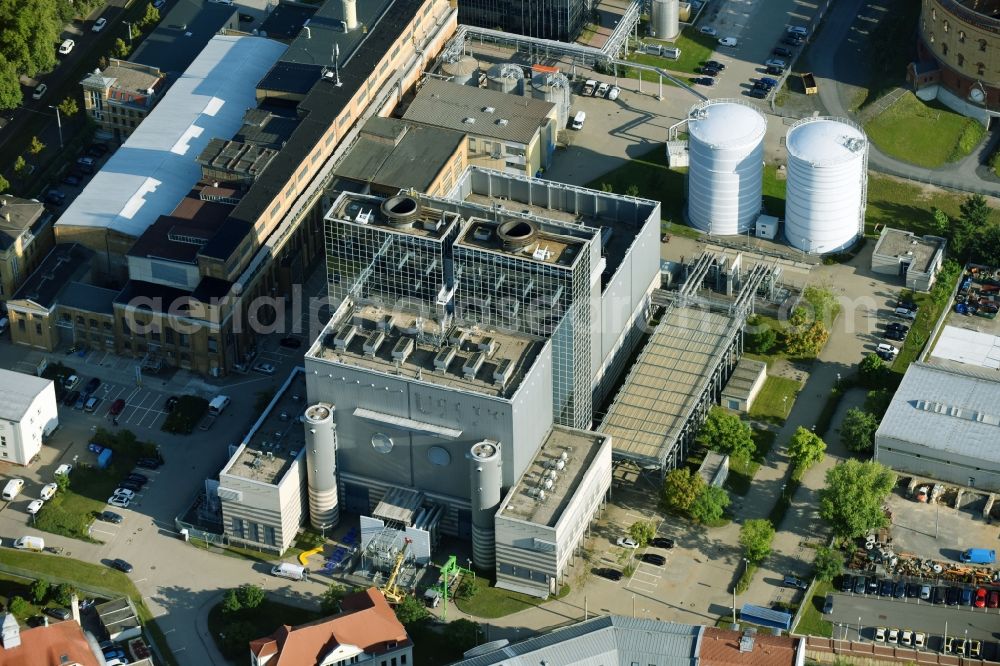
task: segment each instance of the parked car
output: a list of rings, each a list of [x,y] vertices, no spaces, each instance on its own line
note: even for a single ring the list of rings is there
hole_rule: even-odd
[[[765,70],[767,74],[774,76],[780,76],[784,74],[784,68],[776,66],[767,66]]]
[[[778,85],[778,81],[776,79],[769,77],[762,77],[758,79],[760,83],[770,88],[774,88]]]
[[[710,77],[696,77],[692,79],[692,82],[698,85],[702,85],[710,87],[715,85],[715,79]]]
[[[709,76],[714,77],[721,73],[721,70],[713,67],[705,66],[696,69],[696,73],[698,73]]]
[[[123,516],[110,510],[106,510],[99,514],[98,513],[98,518],[103,521],[115,524],[120,524],[123,520]]]
[[[974,591],[970,588],[960,588],[960,605],[965,606],[972,606],[973,604]]]
[[[654,565],[658,566],[662,566],[667,562],[664,556],[652,553],[645,553],[639,558],[644,562]]]
[[[713,27],[708,26],[704,26],[700,28],[701,35],[702,34],[714,37],[718,34],[717,30]]]
[[[808,36],[808,29],[802,26],[788,26],[786,29],[786,33],[792,35],[798,35],[804,38]]]
[[[703,65],[719,69],[720,71],[727,69],[725,64],[715,60],[708,60],[703,63]]]
[[[622,572],[615,569],[609,568],[599,568],[595,570],[595,574],[602,577],[613,581],[617,581],[621,580],[623,576]]]
[[[987,605],[988,608],[998,608],[1000,605],[1000,591],[994,589],[988,592]]]
[[[915,632],[914,635],[913,644],[916,649],[923,649],[926,645],[926,634],[923,632]]]
[[[867,590],[866,590],[868,594],[878,594],[879,590],[880,582],[876,577],[873,576],[867,579]]]
[[[908,647],[912,645],[913,639],[913,634],[912,630],[908,629],[903,629],[900,634],[899,641],[900,645]]]
[[[975,598],[974,603],[975,607],[980,608],[985,608],[987,600],[987,592],[985,588],[979,587],[975,592]]]
[[[967,639],[963,638],[956,638],[953,645],[954,653],[961,656],[966,656]]]
[[[785,58],[790,58],[794,53],[789,49],[784,47],[778,46],[773,49],[772,53],[777,56]]]
[[[83,410],[85,406],[88,399],[88,396],[80,392],[77,400],[74,404],[74,410]]]
[[[26,510],[28,514],[33,515],[37,514],[40,511],[44,504],[44,500],[37,499],[31,501],[28,505]]]
[[[94,393],[99,388],[101,384],[101,379],[94,377],[89,380],[85,386],[83,393],[90,395]]]
[[[47,92],[47,85],[44,83],[40,83],[34,90],[32,94],[32,100],[40,100]]]
[[[617,85],[613,85],[609,90],[606,96],[608,100],[613,101],[617,99],[620,95],[621,89]]]
[[[135,491],[119,486],[113,493],[113,495],[123,496],[129,499],[133,499],[135,495]]]
[[[68,39],[68,38],[63,41],[59,47],[58,52],[61,55],[67,55],[74,49],[75,43],[73,39]]]
[[[887,329],[883,333],[883,337],[887,339],[897,341],[901,341],[905,340],[906,334],[901,331],[897,329]]]
[[[72,465],[68,464],[60,464],[54,472],[54,476],[64,476],[69,475],[72,469]]]
[[[947,588],[946,593],[946,601],[947,605],[952,606],[958,605],[961,594],[961,592],[959,588],[953,586]]]
[[[52,608],[46,608],[44,612],[54,618],[61,620],[66,620],[70,619],[72,615],[69,609],[64,608],[60,607],[54,607]]]
[[[97,142],[88,146],[86,153],[87,155],[96,159],[104,156],[109,150],[107,143]]]
[[[619,537],[616,541],[616,546],[632,549],[636,549],[639,547],[636,541],[630,537]]]
[[[55,483],[50,483],[44,485],[40,491],[39,498],[44,501],[47,501],[53,497],[58,489],[58,485]]]
[[[156,470],[163,464],[158,460],[154,458],[145,457],[137,460],[135,465],[140,468]]]
[[[112,416],[117,416],[121,414],[124,409],[126,405],[126,401],[121,398],[114,400],[109,410],[109,414]]]
[[[759,99],[763,99],[767,97],[769,91],[764,88],[756,86],[747,91],[747,95]]]
[[[900,631],[896,628],[889,628],[886,641],[891,644],[898,644]]]
[[[116,647],[104,650],[102,653],[106,660],[119,659],[125,658],[125,652],[121,648]]]
[[[936,586],[933,588],[932,599],[933,604],[942,604],[946,602],[947,592],[946,588],[940,586]]]
[[[62,206],[65,202],[66,194],[60,190],[52,189],[47,192],[45,196],[45,203],[58,207]]]
[[[63,177],[61,181],[64,184],[70,186],[77,186],[81,183],[81,179],[77,176],[71,173]]]
[[[885,627],[876,627],[874,634],[874,642],[886,642],[886,637],[887,631]]]
[[[896,330],[900,331],[905,334],[909,331],[909,327],[899,322],[891,322],[886,325],[886,330]]]
[[[124,508],[128,508],[130,503],[130,499],[126,497],[119,495],[113,495],[108,499],[107,503],[113,506]]]
[[[281,339],[279,344],[283,347],[291,349],[299,349],[302,344],[302,339],[292,336],[286,336]]]
[[[866,590],[867,584],[866,577],[862,576],[857,576],[854,581],[854,586],[853,590],[855,594],[864,594]]]
[[[141,485],[145,485],[149,481],[148,477],[144,475],[139,473],[134,472],[129,474],[126,478],[127,481]]]
[[[254,371],[267,375],[274,375],[276,371],[275,366],[270,363],[263,362],[256,364],[253,368]]]
[[[781,39],[781,43],[787,45],[795,47],[801,45],[802,41],[801,39],[798,39],[794,36],[788,35]]]
[[[767,67],[775,67],[783,69],[787,67],[787,63],[783,60],[778,58],[771,58],[766,60],[764,64]]]
[[[839,588],[841,592],[846,593],[850,593],[853,589],[854,584],[853,577],[847,574],[842,574],[840,578],[840,584]]]
[[[73,407],[81,395],[79,391],[75,390],[70,392],[63,398],[63,405],[69,407]]]
[[[928,585],[922,585],[920,588],[919,598],[923,600],[927,601],[931,600],[932,596],[932,588]]]
[[[782,584],[787,587],[791,587],[803,590],[808,588],[808,584],[804,581],[794,576],[786,575],[783,579]]]
[[[92,413],[96,411],[102,400],[101,398],[94,396],[90,396],[87,400],[83,410],[88,413]]]
[[[894,584],[892,580],[884,579],[880,581],[880,588],[879,592],[880,596],[892,596],[894,589]]]
[[[673,539],[661,537],[656,537],[651,540],[650,545],[659,548],[670,549],[674,547],[675,543]]]
[[[107,18],[102,17],[97,19],[92,27],[92,32],[97,33],[102,31],[107,24]]]
[[[909,583],[906,587],[906,596],[909,598],[916,598],[920,597],[921,593],[921,586],[916,583]]]
[[[133,570],[133,566],[125,560],[119,558],[115,558],[110,562],[110,566],[124,573],[131,573]]]
[[[116,492],[123,490],[126,490],[130,492],[140,492],[142,489],[142,485],[128,480],[124,480],[119,483],[119,486]]]
[[[719,39],[719,45],[726,47],[734,48],[738,46],[738,39],[731,37],[724,37]]]
[[[981,656],[981,652],[982,646],[980,640],[970,639],[969,644],[969,657],[977,658]]]
[[[901,580],[896,582],[893,594],[894,598],[900,599],[906,597],[907,587],[906,582]]]
[[[916,315],[916,310],[901,306],[894,309],[894,314],[900,317],[911,320],[915,319]]]
[[[822,614],[827,614],[831,613],[833,609],[834,600],[834,596],[832,593],[826,595],[822,610]]]
[[[606,82],[601,82],[595,92],[594,96],[604,98],[610,88],[610,84]]]

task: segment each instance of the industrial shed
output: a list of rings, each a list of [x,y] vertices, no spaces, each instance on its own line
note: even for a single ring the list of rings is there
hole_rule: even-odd
[[[943,262],[946,240],[935,236],[917,236],[910,232],[884,227],[872,255],[871,268],[873,272],[885,275],[904,275],[906,287],[915,291],[929,292]]]
[[[957,370],[921,363],[913,363],[908,369],[875,436],[875,459],[898,471],[991,491],[1000,490],[1000,401],[1000,382],[995,377],[995,373],[984,370]]]
[[[762,388],[767,378],[767,363],[747,358],[741,358],[722,392],[720,400],[721,405],[732,410],[745,413],[749,411],[756,397]]]

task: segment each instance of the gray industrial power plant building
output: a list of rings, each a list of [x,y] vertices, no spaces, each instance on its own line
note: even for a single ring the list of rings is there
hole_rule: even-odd
[[[391,564],[402,549],[417,565],[428,562],[442,533],[471,541],[476,568],[494,570],[501,586],[542,597],[558,589],[592,519],[604,504],[611,480],[612,438],[590,430],[595,403],[603,399],[639,339],[659,277],[659,203],[474,168],[467,170],[447,199],[406,192],[391,199],[351,193],[338,195],[325,219],[330,282],[343,297],[327,326],[305,355],[307,397],[305,446],[310,520],[315,527],[335,525],[343,512],[360,515],[362,550],[375,566]]]

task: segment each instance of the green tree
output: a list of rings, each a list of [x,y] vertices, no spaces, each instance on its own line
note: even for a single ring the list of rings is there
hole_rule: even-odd
[[[395,607],[395,613],[399,622],[406,626],[419,622],[429,617],[429,613],[425,605],[411,595],[405,595],[400,602]]]
[[[640,546],[644,546],[650,542],[656,535],[656,529],[653,523],[648,521],[635,521],[629,528],[629,534]]]
[[[777,341],[777,333],[768,321],[757,315],[754,315],[747,319],[747,325],[744,331],[744,342],[746,350],[751,353],[760,354],[767,354],[775,345]]]
[[[825,546],[822,546],[816,549],[816,555],[813,563],[816,577],[824,581],[831,581],[842,572],[844,564],[844,559],[842,554],[838,551]]]
[[[342,585],[334,582],[330,584],[321,596],[320,601],[320,610],[325,615],[333,615],[340,612],[342,600],[348,593],[347,589]]]
[[[19,617],[26,617],[32,610],[30,603],[20,596],[15,596],[9,603],[9,608],[10,612]]]
[[[849,450],[860,453],[869,452],[874,448],[874,437],[879,425],[879,421],[872,413],[856,408],[850,408],[846,412],[840,428],[841,441]]]
[[[10,187],[9,181],[0,174],[0,194],[4,193],[8,191]]]
[[[66,117],[71,117],[78,113],[79,108],[74,97],[66,97],[58,106],[59,111]]]
[[[240,655],[246,655],[248,643],[258,637],[260,633],[253,623],[247,620],[239,619],[233,619],[223,625],[220,637],[223,646],[223,650],[228,656],[232,657]]]
[[[0,41],[0,62],[5,60],[10,63],[15,72],[31,76],[54,69],[56,62],[56,50],[53,46],[60,41],[59,35],[62,25],[58,12],[58,3],[47,0],[8,0],[0,3],[0,26],[3,26],[3,37]]]
[[[53,596],[54,600],[60,605],[65,606],[69,606],[72,600],[72,596],[78,591],[70,584],[66,583],[60,583],[55,589]]]
[[[815,318],[823,323],[827,328],[835,320],[841,310],[841,306],[837,299],[834,295],[830,288],[824,286],[810,285],[803,290],[803,300],[812,308]]]
[[[146,7],[145,13],[140,21],[140,25],[145,29],[153,27],[160,22],[160,14],[157,8],[150,3]]]
[[[44,602],[49,592],[50,587],[48,581],[41,579],[37,579],[31,586],[31,592],[33,600],[37,603],[40,604]]]
[[[112,48],[112,57],[117,58],[125,58],[129,52],[129,48],[125,41],[121,38],[116,38],[116,39]]]
[[[988,224],[991,210],[985,197],[979,194],[972,194],[966,198],[964,202],[960,205],[960,218],[963,223],[976,230],[983,228]]]
[[[947,238],[950,235],[952,222],[950,217],[942,210],[935,207],[932,209],[933,219],[932,228],[933,226],[933,231],[936,235]]]
[[[45,149],[45,144],[36,136],[32,136],[29,146],[29,152],[33,155],[37,155]]]
[[[601,186],[601,191],[610,193],[614,192],[614,186],[610,183],[601,183],[600,188]]]
[[[15,173],[19,178],[24,178],[27,174],[27,170],[28,166],[23,156],[20,155],[15,159],[13,168]]]
[[[478,592],[478,588],[474,577],[468,574],[464,574],[456,590],[456,597],[466,600],[472,599]]]
[[[224,613],[235,613],[242,609],[242,605],[235,589],[228,589],[224,595],[222,603],[222,609]]]
[[[826,487],[819,492],[820,505],[819,510],[820,516],[829,523],[838,536],[846,538],[857,538],[887,525],[889,521],[884,510],[884,504],[896,483],[896,474],[885,466],[873,461],[861,462],[851,459],[829,469],[826,475]]]
[[[750,519],[745,521],[741,527],[739,541],[743,550],[743,554],[752,564],[758,564],[767,558],[771,552],[771,545],[776,531],[768,519]]]
[[[874,388],[878,387],[884,379],[887,368],[882,358],[873,353],[868,353],[859,364],[859,373],[862,384],[867,387]]]
[[[715,406],[710,412],[705,422],[699,430],[697,438],[698,442],[715,451],[746,461],[750,460],[756,451],[751,428],[737,416]]]
[[[713,524],[722,518],[725,510],[730,505],[730,497],[724,489],[720,487],[706,485],[701,490],[690,508],[690,513],[693,519],[702,524]]]
[[[16,68],[12,63],[0,57],[0,109],[8,109],[15,108],[21,104],[22,100],[21,88]]]
[[[463,618],[447,623],[445,633],[448,637],[449,644],[454,648],[454,652],[461,654],[475,647],[483,642],[484,636],[483,632],[477,623]]]
[[[61,492],[65,492],[70,486],[71,482],[68,474],[64,474],[56,477],[55,482],[60,493]]]
[[[829,333],[822,321],[814,317],[810,317],[808,310],[801,306],[795,308],[788,320],[788,325],[783,332],[783,339],[785,347],[790,355],[800,357],[815,357],[822,349],[829,337]]]
[[[239,600],[240,604],[243,609],[250,609],[257,608],[265,600],[265,592],[261,587],[250,584],[244,584],[236,588],[236,595]]]
[[[640,192],[640,191],[637,185],[633,183],[628,186],[625,191],[625,195],[632,197],[638,197]]]
[[[799,476],[812,466],[824,459],[826,444],[820,437],[813,432],[800,425],[793,434],[787,448],[787,453],[794,470],[793,474]]]
[[[960,207],[960,215],[952,224],[953,231],[950,238],[951,252],[963,260],[968,260],[971,256],[976,247],[979,234],[988,224],[990,209],[984,196],[977,194],[968,196]]]
[[[665,477],[663,488],[663,502],[668,509],[680,512],[686,512],[697,497],[704,483],[703,479],[697,474],[693,474],[688,467],[672,469]]]
[[[874,414],[879,421],[884,415],[893,397],[893,393],[886,389],[871,390],[867,393],[864,406],[865,410]]]

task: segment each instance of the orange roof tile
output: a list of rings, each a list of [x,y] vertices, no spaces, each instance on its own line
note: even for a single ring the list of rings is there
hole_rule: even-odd
[[[274,666],[301,666],[318,663],[322,657],[339,645],[354,645],[368,653],[378,654],[391,649],[388,644],[407,644],[409,639],[403,626],[398,620],[382,594],[375,587],[364,591],[346,596],[341,603],[342,612],[336,616],[298,627],[282,626],[270,636],[257,639],[250,643],[250,650],[259,657],[278,653]]]
[[[710,627],[706,627],[701,643],[700,662],[702,666],[782,666],[786,664],[792,666],[796,663],[796,650],[800,639],[786,636],[770,636],[757,634],[754,639],[752,652],[740,652],[740,644],[741,632]]]
[[[6,650],[0,645],[0,666],[59,666],[64,663],[77,664],[81,666],[99,666],[99,661],[91,649],[79,624],[71,619],[49,625],[20,630],[21,645]],[[67,656],[68,662],[63,661],[62,656]]]

